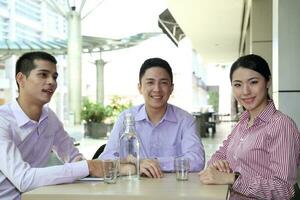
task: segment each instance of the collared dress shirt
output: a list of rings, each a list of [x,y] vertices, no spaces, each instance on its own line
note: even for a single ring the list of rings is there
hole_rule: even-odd
[[[52,110],[48,107],[44,107],[39,121],[37,122],[30,119],[22,110],[17,101],[13,102],[0,107],[0,156],[1,160],[0,165],[0,200],[19,200],[21,193],[41,186],[72,182],[89,174],[87,163],[86,161],[75,162],[83,157],[74,146],[72,140],[65,131],[62,124]],[[57,166],[46,167],[52,149],[55,151],[62,161],[67,163],[63,165]]]
[[[212,157],[208,163],[208,165],[217,160],[223,159],[228,161],[232,170],[241,174],[232,186],[231,199],[289,199],[294,195],[294,191],[293,187],[297,180],[297,168],[299,164],[300,140],[299,130],[293,120],[276,109],[271,99],[264,111],[257,116],[251,128],[247,125],[250,115],[247,111],[242,114],[239,122],[217,152]]]
[[[131,112],[135,119],[135,126],[137,134],[140,139],[141,143],[140,157],[143,159],[147,158],[150,159],[158,159],[160,166],[163,171],[174,171],[174,158],[178,156],[184,156],[190,158],[190,171],[198,171],[204,168],[205,162],[205,157],[203,145],[199,137],[199,133],[197,129],[196,122],[193,116],[187,112],[173,105],[169,104],[168,103],[166,112],[160,122],[156,125],[152,124],[147,115],[144,104],[143,104],[122,112],[115,124],[103,153],[98,158],[105,159],[111,158],[118,154],[119,143],[119,139],[124,129],[123,123],[126,112]]]

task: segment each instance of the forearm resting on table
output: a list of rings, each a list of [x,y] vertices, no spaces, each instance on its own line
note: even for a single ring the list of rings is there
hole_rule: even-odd
[[[89,175],[95,177],[102,177],[104,176],[103,169],[103,165],[102,160],[94,159],[96,160],[87,160],[89,171]],[[134,164],[128,164],[130,163],[122,164],[121,162],[119,170],[120,175],[128,175],[128,171],[130,170],[134,174],[136,174],[136,168]]]
[[[90,177],[91,176],[98,177],[102,177],[104,176],[103,171],[103,165],[102,160],[94,159],[96,160],[87,160],[89,172]]]

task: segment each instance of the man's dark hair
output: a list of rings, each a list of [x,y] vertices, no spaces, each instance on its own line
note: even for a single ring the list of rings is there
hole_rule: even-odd
[[[145,60],[140,69],[139,76],[139,81],[141,84],[141,80],[145,73],[147,69],[154,67],[159,67],[165,69],[169,75],[171,80],[171,83],[173,83],[173,75],[172,70],[168,62],[160,58],[150,58],[146,60]]]
[[[34,65],[34,60],[43,60],[51,62],[55,64],[57,64],[57,59],[56,61],[55,57],[48,53],[40,51],[34,51],[36,52],[31,52],[23,54],[17,61],[16,64],[15,76],[16,75],[20,72],[24,74],[27,78],[28,77],[31,71],[36,68],[35,63]],[[19,86],[17,82],[18,87],[19,89]]]

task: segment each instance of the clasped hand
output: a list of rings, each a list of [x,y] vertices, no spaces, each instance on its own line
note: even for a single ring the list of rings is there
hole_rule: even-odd
[[[199,172],[200,181],[204,184],[233,184],[234,180],[234,174],[233,174],[228,162],[225,160],[217,160],[212,164],[206,168],[206,169]]]

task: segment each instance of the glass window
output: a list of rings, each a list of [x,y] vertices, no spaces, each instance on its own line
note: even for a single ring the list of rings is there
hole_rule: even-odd
[[[8,19],[1,17],[0,18],[0,38],[2,38],[7,39],[8,37]]]
[[[16,26],[16,40],[31,40],[29,41],[37,40],[41,38],[41,32],[33,29],[30,27],[23,24],[17,23]]]
[[[16,1],[15,10],[17,15],[24,17],[28,19],[33,20],[38,22],[41,21],[41,2],[37,0],[18,0]]]
[[[0,7],[7,7],[8,3],[8,0],[0,0]]]

